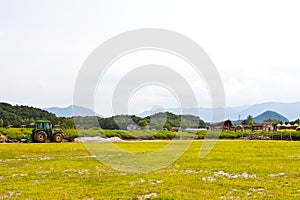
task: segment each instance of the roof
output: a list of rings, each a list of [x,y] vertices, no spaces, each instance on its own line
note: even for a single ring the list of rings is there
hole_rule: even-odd
[[[233,124],[230,120],[226,120],[226,121],[219,122],[210,124],[209,126],[226,126],[224,127],[229,126],[233,126]]]

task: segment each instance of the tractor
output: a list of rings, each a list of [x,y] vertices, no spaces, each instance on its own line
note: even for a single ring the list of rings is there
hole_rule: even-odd
[[[53,128],[51,122],[47,120],[37,120],[35,123],[35,127],[32,131],[31,137],[32,141],[32,142],[43,143],[47,141],[48,140],[54,142],[58,142],[58,143],[62,142],[63,136],[63,131],[55,126],[53,130]]]

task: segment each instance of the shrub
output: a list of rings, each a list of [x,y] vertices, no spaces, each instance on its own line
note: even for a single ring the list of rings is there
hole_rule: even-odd
[[[79,134],[77,130],[75,129],[66,129],[65,131],[64,129],[64,134],[65,136],[69,136],[75,138],[79,137]]]
[[[220,138],[221,139],[234,139],[241,138],[243,134],[242,132],[227,131],[223,131],[222,133],[221,131]]]
[[[110,138],[111,137],[118,137],[122,139],[136,139],[136,137],[129,134],[128,131],[118,130],[102,130],[105,136]]]
[[[25,128],[19,129],[21,128],[9,128],[11,129],[0,128],[0,134],[5,135],[6,135],[8,139],[14,140],[15,139],[19,140],[23,138],[26,135],[31,134],[31,129]]]
[[[155,139],[171,139],[176,138],[174,137],[178,134],[175,132],[173,132],[165,130],[160,130],[162,131],[158,131],[154,136]]]

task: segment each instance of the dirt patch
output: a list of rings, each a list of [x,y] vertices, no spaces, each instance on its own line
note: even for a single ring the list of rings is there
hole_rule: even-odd
[[[105,138],[98,136],[94,136],[96,137],[81,137],[75,138],[75,140],[73,141],[78,142],[85,142],[83,143],[88,142],[123,142],[123,140],[118,137]]]

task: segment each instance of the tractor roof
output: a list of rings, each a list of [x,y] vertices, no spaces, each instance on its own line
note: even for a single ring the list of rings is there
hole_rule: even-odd
[[[50,123],[50,121],[48,120],[37,120],[34,122],[39,123],[48,123],[46,122]]]

